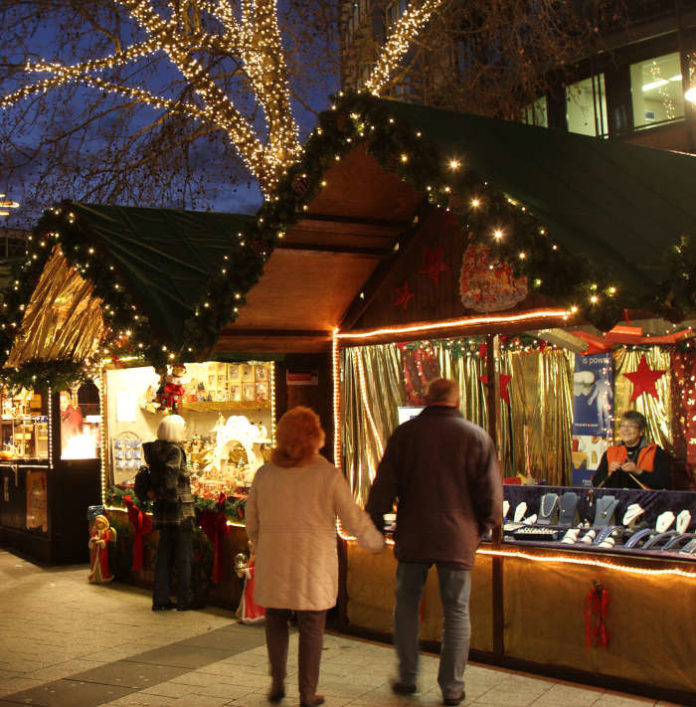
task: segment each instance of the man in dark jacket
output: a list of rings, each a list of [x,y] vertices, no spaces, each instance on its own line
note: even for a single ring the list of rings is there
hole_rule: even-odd
[[[463,419],[459,412],[459,393],[456,381],[440,378],[430,384],[426,398],[427,407],[416,417],[398,427],[390,437],[365,508],[381,528],[383,514],[391,512],[395,500],[397,504],[395,554],[398,559],[396,601],[394,616],[394,640],[399,662],[399,679],[391,685],[396,694],[411,694],[417,691],[419,604],[429,568],[434,563],[437,569],[444,616],[442,644],[438,679],[445,705],[456,705],[464,700],[464,674],[470,643],[470,621],[469,612],[470,576],[476,549],[484,532],[502,522],[502,481],[493,441],[483,429]]]
[[[193,594],[191,589],[192,533],[195,522],[194,500],[191,491],[185,453],[181,443],[185,434],[185,420],[177,415],[168,415],[158,426],[156,441],[143,444],[145,459],[149,467],[154,488],[152,494],[154,499],[153,528],[160,530],[155,567],[153,599],[153,611],[174,609],[187,610],[192,607]],[[170,570],[174,564],[177,568],[177,605],[172,602],[170,596]]]

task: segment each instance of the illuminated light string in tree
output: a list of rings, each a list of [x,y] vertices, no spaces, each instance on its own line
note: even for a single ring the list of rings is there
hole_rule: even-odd
[[[146,35],[144,39],[103,57],[70,63],[40,59],[27,61],[23,69],[30,82],[0,99],[0,107],[9,108],[21,100],[35,97],[68,84],[80,84],[144,104],[156,110],[179,115],[197,121],[207,128],[223,131],[267,196],[272,193],[286,169],[299,159],[301,151],[298,127],[292,113],[287,68],[279,29],[277,0],[242,0],[236,12],[228,0],[191,0],[168,4],[168,14],[164,16],[155,0],[112,0]],[[421,4],[412,2],[395,26],[375,66],[368,90],[378,95],[412,41],[423,28],[440,2],[429,0]],[[164,55],[184,79],[189,90],[180,92],[191,97],[174,100],[142,86],[134,86],[108,77],[109,70],[133,66],[158,55]],[[265,140],[261,138],[255,120],[246,117],[230,95],[218,85],[213,74],[198,57],[202,54],[230,58],[243,69],[254,97],[264,115],[267,134]],[[204,14],[209,21],[200,21]]]

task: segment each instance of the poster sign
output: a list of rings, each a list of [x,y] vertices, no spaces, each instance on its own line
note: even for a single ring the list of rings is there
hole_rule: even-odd
[[[304,372],[294,372],[286,371],[286,382],[288,386],[314,386],[318,385],[318,371]]]
[[[44,532],[48,532],[47,507],[47,480],[45,471],[27,471],[26,480],[26,528],[30,530],[35,530],[39,529]]]
[[[612,357],[610,353],[583,355],[576,354],[573,391],[573,435],[588,435],[602,437],[611,437],[613,432],[613,374]]]
[[[603,455],[610,443],[613,432],[613,360],[610,353],[588,355],[576,355],[575,364],[573,397],[572,485],[591,485],[593,476]]]

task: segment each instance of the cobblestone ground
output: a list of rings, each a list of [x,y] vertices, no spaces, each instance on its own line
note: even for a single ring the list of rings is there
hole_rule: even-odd
[[[230,612],[214,609],[185,612],[151,612],[151,595],[145,590],[116,583],[97,587],[87,583],[87,566],[43,568],[0,549],[0,706],[26,704],[47,707],[96,707],[103,704],[124,707],[251,707],[268,704],[265,697],[269,683],[262,625],[248,626],[237,624]],[[319,690],[326,696],[326,706],[383,707],[437,705],[441,700],[436,681],[437,657],[423,655],[419,694],[410,698],[396,698],[390,691],[389,680],[395,673],[392,647],[331,633],[326,636]],[[467,667],[466,705],[602,706],[607,707],[659,704],[650,700],[472,664]],[[291,641],[286,705],[296,705],[296,639]]]

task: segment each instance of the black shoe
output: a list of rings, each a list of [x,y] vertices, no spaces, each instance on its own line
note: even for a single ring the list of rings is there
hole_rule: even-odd
[[[273,704],[277,704],[281,702],[285,697],[285,688],[281,688],[276,690],[271,690],[267,697],[268,701]]]
[[[163,603],[153,603],[152,607],[152,611],[166,611],[175,609],[178,606],[174,602],[170,601]]]
[[[414,684],[409,684],[404,682],[400,680],[396,680],[391,683],[391,689],[394,694],[401,695],[414,695],[417,691],[417,686]]]
[[[451,697],[443,699],[443,705],[455,706],[461,704],[465,699],[465,694],[463,690],[462,693],[457,697]]]
[[[324,704],[325,700],[324,695],[316,694],[312,700],[307,702],[300,701],[300,707],[317,707],[320,705]]]

